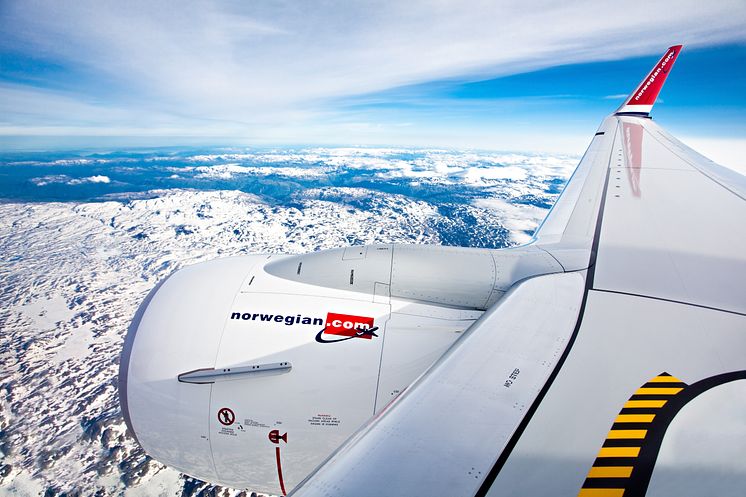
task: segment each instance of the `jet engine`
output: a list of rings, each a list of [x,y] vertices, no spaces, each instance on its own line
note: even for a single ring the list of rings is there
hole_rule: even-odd
[[[256,255],[220,259],[179,269],[153,289],[140,306],[127,333],[120,368],[120,400],[128,429],[153,458],[199,479],[228,486],[285,495],[372,416],[380,412],[435,361],[515,281],[536,274],[562,271],[555,258],[533,246],[507,251],[388,244],[335,249],[306,255]]]

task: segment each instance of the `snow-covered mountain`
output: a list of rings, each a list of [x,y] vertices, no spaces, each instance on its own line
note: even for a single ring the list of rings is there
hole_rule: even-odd
[[[0,439],[0,495],[237,495],[239,491],[221,490],[193,480],[148,458],[126,433],[117,398],[118,363],[124,334],[137,306],[156,282],[177,268],[212,258],[250,253],[296,253],[350,245],[384,242],[467,244],[497,248],[528,239],[571,170],[572,159],[534,158],[500,162],[469,154],[440,153],[436,162],[423,153],[391,159],[390,153],[342,149],[324,149],[313,152],[240,157],[235,154],[179,157],[178,161],[163,159],[155,169],[164,177],[190,175],[192,189],[177,188],[176,178],[162,190],[131,189],[137,194],[96,190],[96,201],[41,202],[16,201],[0,204]],[[24,188],[110,188],[117,183],[136,182],[122,173],[122,157],[104,165],[73,158],[61,165],[17,164],[4,166],[24,169]],[[194,189],[199,175],[251,179],[259,194],[223,189]],[[346,176],[348,187],[331,174],[348,174],[350,167],[369,176]],[[292,186],[285,196],[267,195],[269,186],[283,191]],[[133,168],[147,167],[141,157]],[[113,193],[118,200],[100,201]]]

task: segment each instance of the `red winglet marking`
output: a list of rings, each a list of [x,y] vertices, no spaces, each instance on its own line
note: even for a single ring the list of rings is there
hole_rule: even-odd
[[[677,45],[669,48],[647,76],[632,94],[625,105],[653,105],[683,45]]]
[[[276,461],[279,480],[280,486],[282,493],[283,496],[287,495],[285,490],[283,477],[282,472],[280,454],[280,447],[276,447]]]

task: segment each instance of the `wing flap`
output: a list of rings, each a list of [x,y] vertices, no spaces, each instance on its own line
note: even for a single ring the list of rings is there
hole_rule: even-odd
[[[610,165],[621,154],[618,118],[609,115],[603,122],[578,166],[559,198],[534,236],[536,246],[550,253],[563,267],[565,271],[583,270],[592,265],[595,256],[593,252],[599,218],[602,214]]]
[[[575,171],[547,216],[534,235],[537,244],[544,245],[558,244],[584,246],[590,247],[594,232],[595,222],[605,179],[605,173],[608,166],[617,128],[616,118],[610,117],[603,121]]]

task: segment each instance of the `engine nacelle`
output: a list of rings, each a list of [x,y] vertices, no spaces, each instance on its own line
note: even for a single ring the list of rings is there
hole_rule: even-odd
[[[332,250],[299,256],[258,255],[220,259],[187,267],[166,278],[146,297],[128,331],[120,367],[120,398],[127,425],[144,449],[156,459],[196,478],[229,486],[282,494],[292,489],[371,416],[380,411],[436,360],[502,293],[506,285],[526,271],[524,259],[505,252],[502,263],[496,263],[495,251],[429,246],[379,245]],[[530,250],[530,272],[555,272],[561,269],[553,258],[538,250]]]

